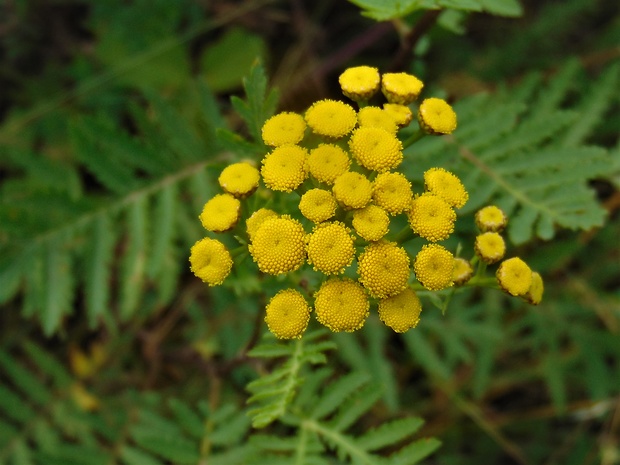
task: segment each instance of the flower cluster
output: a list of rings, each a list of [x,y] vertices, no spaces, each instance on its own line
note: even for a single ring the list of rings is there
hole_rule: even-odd
[[[440,243],[454,233],[458,210],[469,200],[467,190],[456,175],[440,167],[432,168],[423,173],[424,184],[416,187],[399,169],[405,157],[404,148],[423,136],[449,134],[457,128],[456,114],[446,101],[430,97],[413,107],[424,85],[418,78],[406,73],[380,73],[376,68],[361,66],[348,69],[338,78],[343,94],[355,102],[355,106],[338,100],[318,100],[303,113],[282,112],[268,119],[262,126],[262,140],[266,148],[262,161],[231,164],[220,173],[219,182],[223,191],[206,202],[199,219],[207,231],[216,235],[231,231],[241,246],[233,255],[247,253],[264,276],[288,275],[298,286],[281,290],[271,297],[265,309],[265,323],[276,337],[286,339],[301,337],[313,312],[317,321],[333,331],[356,331],[364,325],[372,306],[376,306],[380,320],[396,332],[405,332],[418,324],[422,307],[415,290],[440,291],[467,283],[473,273],[471,262],[458,258]],[[205,238],[195,244],[190,255],[191,270],[208,285],[220,285],[232,270],[233,259],[223,243],[213,238]],[[477,225],[488,224],[476,241],[476,254],[485,263],[495,263],[503,257],[505,246],[499,233],[501,220],[495,211],[487,211],[476,215]],[[542,294],[542,280],[538,293],[536,273],[530,273],[525,287],[525,271],[512,259],[502,262],[497,273],[499,284],[511,294],[522,295],[536,304]],[[418,126],[413,138],[400,137],[400,131],[416,121]],[[380,92],[387,101],[382,107],[368,104]],[[403,243],[418,237],[422,242],[414,252]],[[395,231],[396,225],[405,225],[405,230]]]

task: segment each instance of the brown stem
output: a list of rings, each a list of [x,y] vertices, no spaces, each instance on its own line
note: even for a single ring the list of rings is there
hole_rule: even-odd
[[[392,72],[405,70],[412,51],[415,47],[417,43],[421,38],[436,22],[439,15],[441,14],[442,10],[439,9],[435,10],[427,10],[416,24],[404,37],[401,42],[401,46],[398,52],[394,58],[389,68]]]

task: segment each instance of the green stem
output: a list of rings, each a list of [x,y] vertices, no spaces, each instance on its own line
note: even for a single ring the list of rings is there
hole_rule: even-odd
[[[420,128],[416,132],[403,142],[403,149],[405,149],[424,137],[426,134],[426,132]]]

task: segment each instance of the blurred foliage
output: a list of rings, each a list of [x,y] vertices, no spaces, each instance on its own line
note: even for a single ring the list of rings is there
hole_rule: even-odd
[[[274,0],[244,2],[80,0],[7,0],[0,5],[0,348],[0,464],[66,464],[416,463],[442,445],[426,462],[455,465],[476,463],[615,464],[620,453],[620,157],[620,16],[615,0],[548,2],[520,1],[285,2]],[[236,257],[236,274],[226,287],[207,289],[187,270],[188,247],[202,235],[196,216],[215,188],[214,179],[226,162],[265,153],[258,133],[263,120],[278,109],[299,110],[316,98],[338,98],[337,75],[355,63],[415,72],[436,92],[454,100],[460,127],[453,137],[426,139],[415,145],[417,163],[408,174],[415,177],[435,163],[459,173],[471,194],[470,211],[492,199],[511,212],[510,237],[519,253],[545,277],[544,303],[534,309],[495,292],[456,292],[444,316],[424,297],[421,325],[402,336],[390,332],[373,316],[358,334],[315,334],[285,345],[262,335],[263,285],[244,256]],[[455,239],[465,244],[474,228],[465,221]]]

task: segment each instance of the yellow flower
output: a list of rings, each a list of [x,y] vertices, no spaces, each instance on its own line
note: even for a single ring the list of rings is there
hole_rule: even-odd
[[[381,85],[382,91],[389,103],[393,103],[407,105],[414,101],[420,93],[424,85],[423,82],[414,76],[403,72],[399,73],[384,73],[382,76],[382,81]]]
[[[468,194],[459,178],[452,173],[442,168],[431,168],[424,173],[424,181],[426,190],[442,198],[454,208],[460,208],[464,206],[468,199]]]
[[[501,288],[506,292],[514,296],[525,295],[529,290],[532,283],[532,271],[524,261],[517,257],[513,257],[502,262],[499,266],[496,272],[496,277]]]
[[[369,314],[369,303],[368,298],[363,288],[356,282],[348,278],[333,278],[324,282],[316,293],[314,303],[317,321],[327,327],[334,332],[338,332],[342,331],[351,332],[359,329],[364,325],[365,321]]]
[[[265,220],[269,218],[275,218],[279,216],[275,211],[265,208],[261,208],[253,213],[246,221],[246,229],[250,240],[253,240],[253,236]]]
[[[411,184],[403,174],[398,172],[385,172],[379,174],[375,179],[373,185],[373,199],[375,204],[383,209],[391,215],[396,215],[410,209],[413,198],[413,194],[411,188]]]
[[[456,214],[447,202],[441,198],[431,193],[425,193],[412,200],[411,209],[408,214],[409,223],[413,231],[420,236],[432,242],[435,242],[447,239],[454,230],[454,224],[456,220]]]
[[[410,288],[406,288],[405,290],[394,296],[379,301],[378,308],[379,317],[384,324],[398,333],[402,333],[412,328],[416,327],[419,322],[422,309],[420,300],[414,291]]]
[[[362,209],[355,210],[353,213],[352,225],[358,235],[368,241],[378,241],[386,235],[389,229],[390,220],[386,211],[375,205],[371,204]]]
[[[252,194],[258,187],[260,176],[259,171],[249,163],[241,162],[229,165],[220,174],[218,181],[223,190],[237,197],[244,198]]]
[[[543,295],[544,291],[544,286],[542,278],[538,272],[532,272],[532,282],[526,294],[523,296],[526,301],[534,305],[538,305],[542,300]]]
[[[350,265],[355,255],[354,240],[346,226],[340,222],[333,222],[331,223],[324,223],[317,225],[307,239],[307,249],[308,263],[312,264],[315,269],[327,275],[338,274],[343,273],[345,268]]]
[[[298,187],[307,177],[307,150],[297,145],[284,145],[276,148],[263,159],[261,172],[265,185],[270,189],[278,191],[291,192]]]
[[[497,232],[501,232],[505,227],[507,223],[507,217],[503,211],[496,206],[486,206],[475,213],[475,220],[478,227],[482,232],[490,231]]]
[[[499,233],[493,232],[486,232],[477,236],[474,245],[476,253],[485,263],[490,264],[495,263],[503,258],[506,251],[506,246],[503,238]]]
[[[355,126],[357,122],[356,112],[351,106],[342,102],[333,100],[326,99],[315,102],[306,112],[305,117],[307,123],[315,133],[324,136],[336,138],[342,137],[349,133]]]
[[[380,76],[377,68],[366,66],[359,66],[346,69],[339,77],[339,83],[344,95],[355,101],[365,101],[371,98],[378,90],[380,86]]]
[[[359,280],[373,297],[384,298],[397,294],[406,288],[410,274],[409,263],[409,258],[406,251],[392,242],[383,241],[372,243],[365,248],[363,253],[359,256],[358,263],[358,273],[360,276]]]
[[[332,191],[337,201],[342,204],[345,208],[356,209],[365,207],[370,201],[372,197],[372,183],[366,177],[359,173],[355,172],[346,172],[337,178],[334,183]]]
[[[222,242],[209,238],[203,238],[195,243],[191,248],[189,258],[191,271],[199,278],[210,286],[220,285],[230,273],[233,262],[230,254]]]
[[[349,141],[349,147],[351,152],[362,166],[368,169],[380,172],[395,168],[402,162],[403,158],[402,149],[402,144],[395,134],[390,133],[384,129],[375,127],[361,127],[354,131]]]
[[[232,229],[236,224],[240,215],[240,201],[230,194],[217,194],[205,204],[199,218],[204,228],[209,231],[218,232],[223,232]]]
[[[269,329],[277,338],[286,339],[301,338],[307,327],[310,316],[310,309],[306,300],[299,291],[292,289],[280,290],[275,296],[273,296],[266,307],[265,321]]]
[[[299,209],[303,216],[315,223],[320,223],[329,219],[334,216],[337,207],[337,203],[332,193],[322,189],[316,188],[308,191],[302,195],[299,204]]]
[[[454,255],[442,246],[437,244],[425,244],[417,255],[414,264],[414,270],[417,280],[428,290],[435,291],[447,288],[453,286]]]
[[[358,123],[360,127],[376,127],[384,129],[390,133],[396,134],[398,127],[394,117],[389,113],[379,107],[372,106],[368,106],[359,110],[358,115]]]
[[[473,275],[473,269],[469,261],[462,258],[455,258],[454,260],[453,281],[456,286],[462,285],[469,281]]]
[[[411,110],[408,106],[399,104],[384,103],[383,107],[384,111],[385,111],[391,115],[396,123],[400,127],[405,127],[409,125],[413,118],[413,114]]]
[[[311,151],[308,160],[308,168],[310,173],[317,181],[332,185],[336,178],[348,171],[351,162],[347,153],[341,148],[332,144],[321,144],[316,148]]]
[[[298,269],[305,261],[305,232],[300,222],[286,215],[276,218],[269,218],[265,220],[254,234],[252,242],[249,246],[250,253],[261,271],[268,274],[277,275]]]
[[[430,98],[424,100],[420,105],[418,112],[418,120],[421,127],[428,133],[433,135],[450,134],[457,128],[457,115],[449,104],[444,100],[436,98]]]
[[[291,112],[282,112],[268,119],[264,124],[262,128],[262,137],[265,144],[276,147],[281,145],[298,144],[303,139],[306,126],[304,119],[301,115]]]

